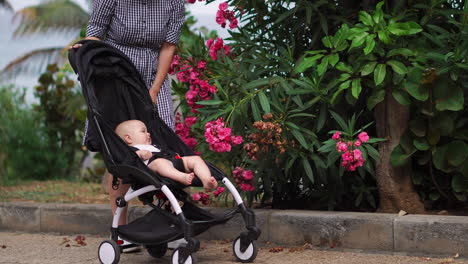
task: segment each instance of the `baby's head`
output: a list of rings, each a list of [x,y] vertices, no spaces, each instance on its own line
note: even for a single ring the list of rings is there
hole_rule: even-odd
[[[127,144],[131,146],[141,144],[151,144],[151,138],[150,134],[147,130],[146,125],[142,122],[138,120],[129,120],[121,123],[116,127],[115,131]]]

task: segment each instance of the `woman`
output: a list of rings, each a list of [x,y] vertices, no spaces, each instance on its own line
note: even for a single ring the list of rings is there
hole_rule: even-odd
[[[86,39],[101,40],[117,48],[129,57],[142,77],[149,91],[152,100],[157,106],[160,117],[166,124],[174,130],[174,122],[173,107],[169,82],[167,75],[181,32],[185,17],[184,0],[94,0],[93,7],[86,33]],[[130,186],[119,184],[117,190],[112,189],[112,181],[108,179],[111,205],[114,214],[116,209],[115,199],[125,194]],[[119,225],[126,224],[127,210],[126,207],[120,219]],[[72,48],[77,48],[81,45],[76,45]]]

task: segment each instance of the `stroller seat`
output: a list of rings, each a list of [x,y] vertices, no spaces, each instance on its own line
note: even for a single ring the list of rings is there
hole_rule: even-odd
[[[261,232],[256,225],[254,212],[246,207],[236,188],[221,170],[209,162],[207,164],[213,177],[224,184],[233,197],[237,207],[221,215],[213,214],[187,201],[184,186],[161,176],[151,170],[141,161],[137,155],[114,131],[115,127],[123,121],[135,119],[143,122],[152,136],[152,142],[162,149],[172,150],[182,156],[194,156],[194,152],[160,119],[157,109],[153,104],[143,80],[128,57],[117,49],[101,41],[85,40],[77,42],[83,46],[69,51],[69,62],[78,76],[88,108],[85,144],[89,150],[101,152],[108,171],[115,177],[121,178],[123,183],[130,183],[132,186],[126,194],[116,200],[117,209],[112,221],[111,232],[111,239],[102,242],[98,250],[98,256],[101,263],[110,264],[119,263],[122,246],[116,243],[119,236],[136,244],[144,245],[152,257],[162,257],[166,252],[168,242],[181,238],[187,241],[174,250],[171,257],[171,263],[193,264],[197,262],[196,256],[200,243],[195,236],[207,230],[212,226],[225,223],[238,213],[242,215],[247,230],[243,232],[234,240],[233,249],[236,260],[243,262],[251,262],[255,259],[258,249],[257,240]],[[150,212],[126,225],[118,225],[123,210],[129,201],[138,197],[153,208]],[[153,195],[155,191],[163,193],[173,209],[173,213],[153,203]],[[201,182],[196,177],[192,185],[201,186]],[[181,199],[185,204],[181,207],[177,198]]]

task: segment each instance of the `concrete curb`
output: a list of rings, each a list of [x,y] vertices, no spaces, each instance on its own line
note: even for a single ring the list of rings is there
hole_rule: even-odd
[[[438,254],[454,254],[458,253],[462,256],[468,256],[468,217],[458,216],[416,215],[399,216],[395,214],[307,211],[287,210],[255,210],[258,226],[263,230],[259,240],[285,245],[300,245],[307,243],[321,247],[332,247],[367,250]],[[56,232],[66,234],[84,233],[89,234],[108,234],[112,218],[109,205],[61,204],[2,202],[0,206],[0,231],[47,232]],[[199,237],[206,239],[234,239],[245,229],[242,217],[238,215],[226,224],[213,227]],[[129,221],[145,214],[151,208],[135,206],[129,209]],[[225,210],[218,208],[211,208],[212,213],[221,212]]]

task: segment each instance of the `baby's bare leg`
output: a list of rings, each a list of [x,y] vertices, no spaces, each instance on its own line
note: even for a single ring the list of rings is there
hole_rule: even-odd
[[[175,169],[172,163],[168,160],[162,158],[158,158],[151,162],[148,166],[151,169],[160,175],[164,177],[166,177],[179,182],[185,185],[189,185],[191,184],[194,177],[194,173],[188,173],[180,172],[179,170]]]
[[[208,191],[210,191],[218,186],[218,184],[215,178],[211,176],[211,173],[208,167],[204,161],[198,156],[184,156],[186,157],[182,157],[183,162],[186,169],[186,171],[193,171],[198,178],[202,181],[203,185],[204,188]]]

